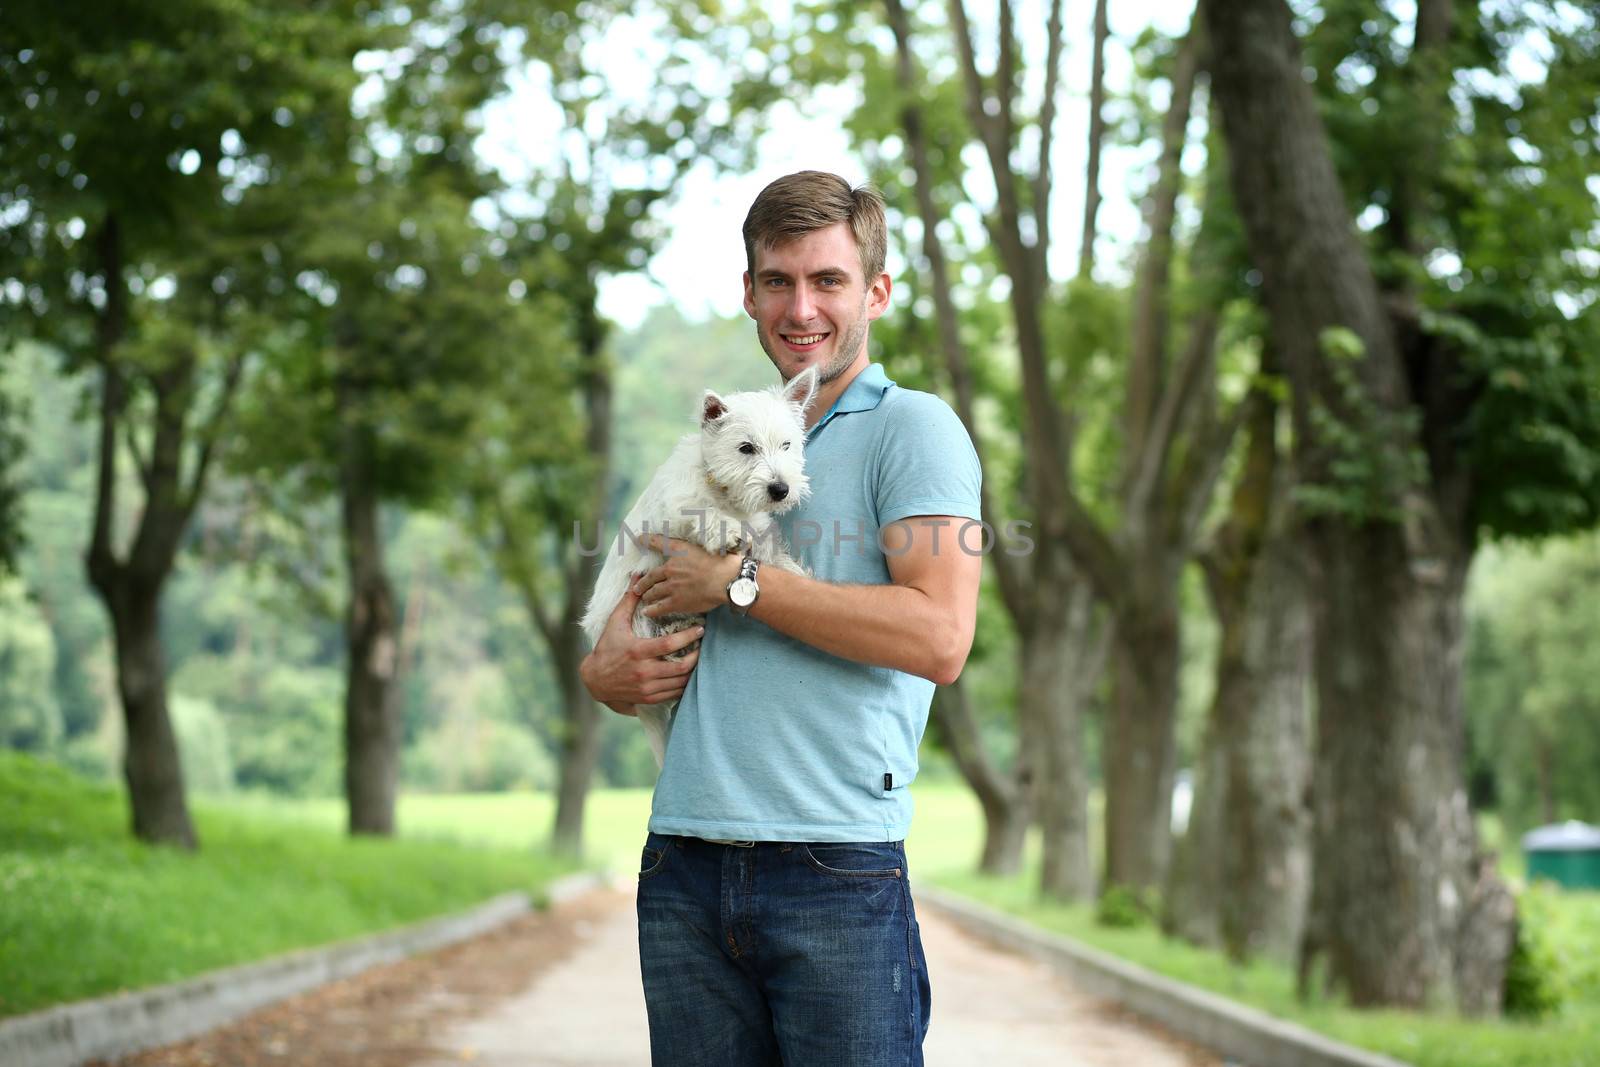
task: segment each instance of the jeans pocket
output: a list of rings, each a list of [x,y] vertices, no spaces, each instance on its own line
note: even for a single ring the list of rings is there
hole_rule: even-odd
[[[825,875],[848,878],[897,878],[902,876],[904,865],[903,852],[897,842],[865,842],[861,843],[814,843],[802,845],[797,849],[808,866]]]
[[[642,850],[638,878],[642,881],[658,874],[664,868],[670,848],[669,841],[650,833]]]

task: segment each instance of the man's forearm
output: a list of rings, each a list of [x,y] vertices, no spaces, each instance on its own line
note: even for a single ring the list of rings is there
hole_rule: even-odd
[[[897,669],[946,685],[959,674],[970,647],[971,633],[953,613],[920,589],[893,584],[871,585],[836,584],[764,566],[759,572],[760,594],[749,616],[805,644],[851,661]]]

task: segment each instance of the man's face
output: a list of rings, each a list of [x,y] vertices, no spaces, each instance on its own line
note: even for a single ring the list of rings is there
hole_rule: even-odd
[[[755,272],[744,274],[744,308],[756,323],[759,342],[786,382],[812,365],[819,367],[821,385],[834,380],[859,361],[865,362],[868,323],[882,315],[888,304],[890,281],[886,272],[869,282],[864,277],[860,255],[848,223],[840,222],[775,248],[755,247]]]

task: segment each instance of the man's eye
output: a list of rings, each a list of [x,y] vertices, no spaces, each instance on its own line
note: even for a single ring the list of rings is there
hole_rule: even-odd
[[[739,450],[742,454],[749,455],[755,454],[756,450],[755,446],[751,442],[746,442],[740,446]]]

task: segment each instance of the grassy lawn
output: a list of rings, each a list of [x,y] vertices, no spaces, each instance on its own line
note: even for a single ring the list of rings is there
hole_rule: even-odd
[[[426,840],[349,840],[336,830],[276,819],[268,809],[241,811],[230,805],[197,803],[193,812],[203,847],[197,854],[144,846],[130,839],[122,790],[90,785],[50,765],[0,751],[0,985],[0,1015],[18,1014],[49,1005],[182,979],[215,968],[384,929],[466,907],[513,888],[534,892],[566,868],[511,842],[495,848]]]

